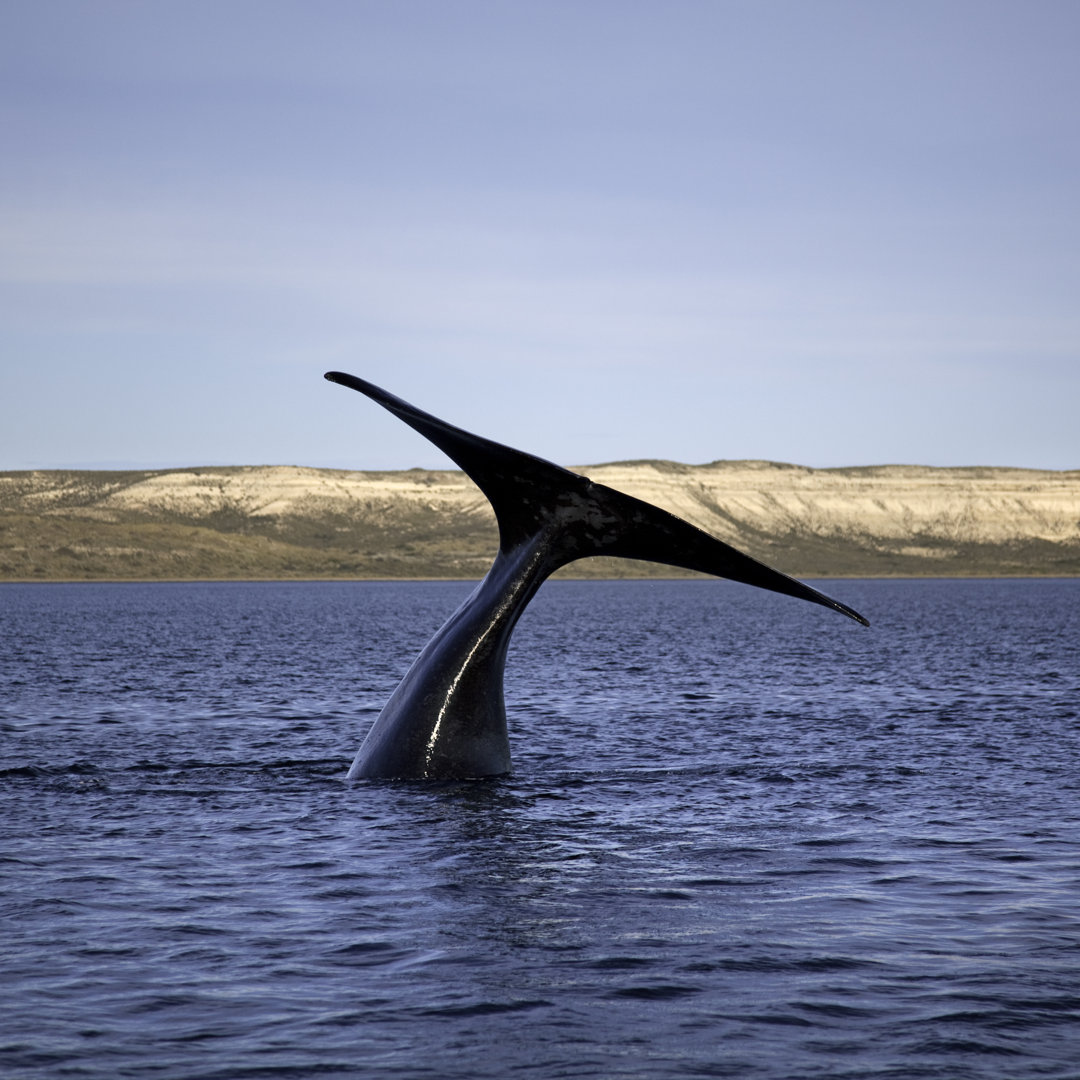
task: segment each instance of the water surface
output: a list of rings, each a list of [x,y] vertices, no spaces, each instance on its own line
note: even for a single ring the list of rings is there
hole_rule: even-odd
[[[3,925],[0,1073],[16,1078],[496,1077],[997,1078],[1080,1077],[1080,581],[834,581],[823,588],[871,618],[870,631],[824,609],[721,582],[549,582],[516,631],[506,684],[516,774],[494,783],[343,782],[363,733],[417,651],[470,587],[456,582],[0,586],[1,898]]]

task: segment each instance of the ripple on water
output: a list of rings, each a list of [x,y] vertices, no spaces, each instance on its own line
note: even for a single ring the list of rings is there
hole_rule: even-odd
[[[0,656],[0,728],[3,732],[0,905],[5,927],[0,1065],[23,1080],[69,1075],[195,1080],[264,1076],[629,1077],[1074,1079],[1080,1052],[1080,916],[1076,915],[1080,734],[1077,724],[1080,582],[840,582],[833,590],[873,617],[870,634],[809,607],[711,582],[551,583],[521,622],[506,679],[517,775],[486,784],[341,783],[356,743],[419,644],[468,590],[463,583],[4,588],[5,616],[17,649]]]

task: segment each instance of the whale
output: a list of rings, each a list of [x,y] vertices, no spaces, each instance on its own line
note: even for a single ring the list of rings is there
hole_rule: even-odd
[[[666,511],[535,456],[465,431],[354,375],[332,370],[324,378],[367,396],[425,437],[459,466],[490,502],[498,525],[499,547],[489,572],[425,646],[392,693],[356,753],[346,779],[461,780],[503,777],[512,771],[504,693],[504,677],[509,641],[522,612],[545,580],[558,569],[582,558],[601,555],[644,560],[709,574],[822,605],[867,626],[869,621],[850,607],[753,558]]]

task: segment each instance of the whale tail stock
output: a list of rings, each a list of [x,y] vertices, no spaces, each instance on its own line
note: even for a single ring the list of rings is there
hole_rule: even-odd
[[[374,400],[441,449],[476,483],[494,508],[500,535],[500,551],[504,556],[529,544],[542,560],[542,577],[577,559],[597,554],[655,562],[698,571],[817,603],[837,611],[866,626],[869,621],[849,607],[756,560],[664,510],[600,484],[547,461],[457,428],[364,380],[342,372],[328,372],[326,379],[353,389]]]

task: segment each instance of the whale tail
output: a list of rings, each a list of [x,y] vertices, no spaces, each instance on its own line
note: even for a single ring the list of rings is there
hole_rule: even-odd
[[[505,554],[530,544],[539,554],[542,577],[579,558],[603,555],[655,562],[713,575],[817,603],[869,626],[867,620],[853,609],[756,560],[664,510],[600,484],[547,461],[460,429],[353,375],[329,371],[325,379],[360,392],[383,406],[443,451],[476,483],[494,508],[500,535],[500,550]]]

